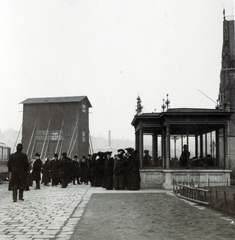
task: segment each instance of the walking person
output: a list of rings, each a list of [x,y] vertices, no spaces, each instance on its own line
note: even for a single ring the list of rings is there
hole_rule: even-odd
[[[10,182],[12,187],[13,193],[13,201],[16,202],[17,202],[18,189],[19,189],[19,200],[24,201],[23,194],[23,192],[25,188],[27,175],[28,167],[29,167],[28,162],[28,158],[26,154],[24,153],[22,153],[23,145],[19,143],[17,146],[16,151],[16,152],[10,155],[8,163],[7,162],[8,169],[11,175],[11,179]]]
[[[42,162],[42,160],[40,158],[40,154],[38,153],[35,154],[36,158],[36,159],[33,164],[33,169],[32,176],[33,174],[33,179],[36,183],[36,185],[35,190],[40,189],[41,172]]]

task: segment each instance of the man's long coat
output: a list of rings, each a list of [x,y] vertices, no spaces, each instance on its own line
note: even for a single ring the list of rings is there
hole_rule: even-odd
[[[26,154],[19,151],[16,152],[10,155],[8,163],[7,162],[8,169],[11,174],[11,176],[9,190],[20,189],[24,189],[26,184],[26,180],[28,168],[29,167],[27,155]]]

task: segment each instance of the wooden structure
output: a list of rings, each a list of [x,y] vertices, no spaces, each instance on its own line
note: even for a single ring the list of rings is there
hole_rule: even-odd
[[[73,97],[36,98],[29,98],[22,102],[23,108],[22,142],[25,150],[29,157],[29,158],[33,158],[35,153],[37,152],[41,153],[41,158],[52,158],[54,153],[60,154],[65,151],[70,156],[77,154],[79,158],[89,153],[89,108],[92,106],[86,96],[75,96]]]
[[[165,188],[171,188],[173,180],[185,182],[192,180],[200,183],[210,178],[211,182],[220,184],[226,180],[229,176],[230,170],[228,170],[228,151],[227,140],[228,124],[231,113],[222,110],[208,109],[178,108],[176,109],[169,109],[165,112],[157,113],[138,113],[133,119],[132,124],[135,128],[135,132],[136,138],[135,142],[139,155],[142,180],[141,179],[142,187],[157,187],[161,186]],[[186,144],[182,144],[181,148],[183,149],[183,145],[188,145],[188,151],[194,152],[194,156],[188,157],[185,165],[181,165],[179,160],[177,164],[172,164],[171,147],[171,140],[172,136],[177,136],[182,139],[182,137],[186,138]],[[152,165],[147,168],[143,166],[144,139],[144,135],[152,135]],[[211,135],[213,137],[216,148],[215,156],[211,156],[209,149],[212,143]],[[188,140],[194,138],[193,144]],[[157,155],[161,152],[161,156]],[[217,177],[219,174],[221,179]],[[203,175],[203,170],[206,175]]]

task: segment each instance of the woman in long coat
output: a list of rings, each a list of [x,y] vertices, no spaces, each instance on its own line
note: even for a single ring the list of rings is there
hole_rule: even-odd
[[[127,189],[130,190],[139,190],[140,188],[140,181],[139,164],[137,153],[136,149],[135,151],[132,152],[129,158],[129,162],[128,181]]]
[[[114,171],[113,187],[117,190],[124,190],[125,188],[124,178],[125,172],[125,164],[122,158],[122,156],[121,154],[117,154],[115,157],[114,166]]]

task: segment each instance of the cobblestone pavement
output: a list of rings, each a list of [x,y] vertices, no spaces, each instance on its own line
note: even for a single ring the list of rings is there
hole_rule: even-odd
[[[31,186],[31,190],[24,192],[24,201],[17,201],[15,204],[12,200],[12,192],[8,190],[8,183],[0,184],[0,240],[11,239],[19,239],[23,240],[32,239],[61,239],[65,240],[70,238],[74,231],[78,222],[80,219],[90,198],[93,193],[107,193],[106,189],[90,187],[89,185],[70,185],[66,188],[46,186],[42,185],[40,190],[34,190]],[[151,190],[154,192],[160,191],[161,192],[167,192],[164,190]],[[150,190],[142,190],[138,192],[145,192]],[[118,191],[119,193],[123,192],[127,193],[129,191]],[[118,192],[114,190],[113,193]]]
[[[28,239],[60,239],[66,240],[73,239],[77,240],[94,239],[100,239],[104,240],[105,238],[98,238],[100,231],[102,236],[107,236],[107,231],[109,232],[107,220],[112,228],[113,224],[121,234],[125,226],[127,233],[131,230],[128,228],[128,214],[135,219],[143,221],[145,210],[151,211],[145,216],[153,223],[145,225],[150,229],[152,225],[158,228],[158,233],[160,233],[162,228],[155,223],[150,218],[152,211],[156,211],[156,204],[149,197],[150,193],[159,203],[163,204],[157,215],[161,218],[161,222],[165,224],[164,229],[168,223],[159,214],[161,211],[165,216],[166,210],[172,217],[178,217],[179,213],[183,215],[191,215],[193,210],[198,212],[194,220],[199,221],[208,214],[208,218],[217,213],[193,203],[176,198],[171,191],[156,189],[142,189],[138,191],[108,191],[102,188],[95,188],[88,185],[70,185],[65,189],[60,187],[42,186],[40,190],[34,190],[31,186],[31,190],[24,192],[24,197],[25,201],[19,201],[15,203],[12,200],[12,192],[8,190],[8,183],[0,184],[0,240],[15,239],[27,240]],[[215,217],[220,220],[214,223],[220,223],[220,226],[227,228],[223,230],[234,232],[235,224],[232,224],[233,218],[219,214]],[[117,211],[113,208],[112,201],[116,204],[122,204],[132,199],[133,206],[128,210],[122,207],[122,211]],[[134,239],[197,239],[195,238],[152,238],[150,234],[156,234],[151,228],[149,231],[149,238],[145,238],[140,234]],[[141,217],[136,218],[136,208],[142,205],[142,210]],[[96,219],[109,216],[106,219],[106,226],[101,220],[98,226]],[[114,199],[121,199],[122,193],[131,193],[121,201],[114,201]],[[133,231],[142,230],[137,226],[141,226],[142,222],[138,225],[132,226]],[[112,214],[114,213],[118,221],[112,223]],[[99,232],[95,231],[89,232],[93,224]],[[109,206],[104,202],[109,202],[110,207],[109,211],[103,212]],[[131,238],[107,238],[105,239],[133,239]],[[90,199],[93,193],[97,193],[95,198]],[[118,230],[118,224],[125,224]],[[224,239],[221,234],[218,238],[212,239]],[[144,207],[144,203],[148,204],[148,208]],[[124,216],[126,221],[119,219]],[[163,236],[170,233],[162,232]],[[182,229],[180,222],[178,228]],[[176,233],[171,229],[173,235]],[[177,201],[177,208],[174,206]],[[178,215],[173,211],[177,210]],[[153,196],[158,193],[158,197]],[[94,214],[91,217],[92,210]],[[203,214],[198,210],[202,210]]]

